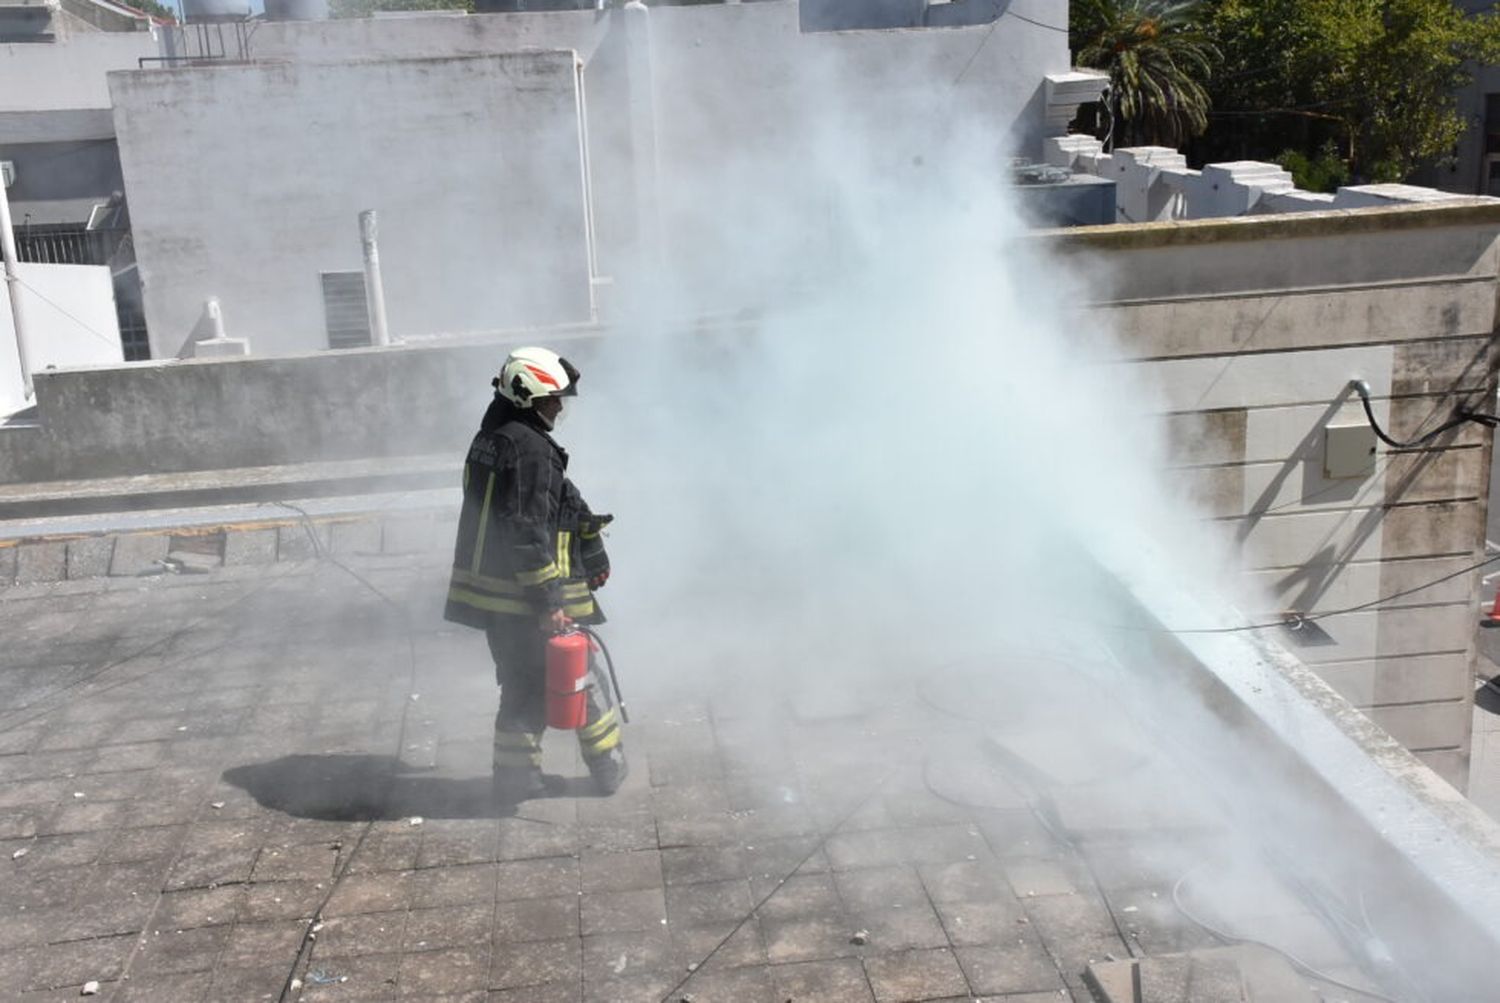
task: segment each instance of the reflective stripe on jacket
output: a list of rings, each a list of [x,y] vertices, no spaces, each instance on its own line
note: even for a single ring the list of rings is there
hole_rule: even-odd
[[[497,397],[472,443],[464,469],[464,493],[445,613],[445,619],[483,629],[497,616],[539,617],[556,609],[585,624],[604,621],[583,575],[580,530],[593,521],[587,505],[566,474],[568,455],[538,424],[530,412],[519,411]]]

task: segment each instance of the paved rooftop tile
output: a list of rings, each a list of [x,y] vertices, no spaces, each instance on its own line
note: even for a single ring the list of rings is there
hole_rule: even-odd
[[[623,790],[609,800],[590,796],[574,741],[550,736],[545,766],[571,780],[554,796],[502,811],[490,801],[487,758],[496,692],[482,637],[439,620],[443,569],[430,558],[348,557],[385,599],[328,563],[219,568],[207,575],[12,586],[0,596],[0,996],[22,1000],[76,998],[84,981],[101,982],[100,1000],[199,1003],[211,1000],[479,1000],[520,1003],[685,999],[708,1001],[1087,1000],[1082,973],[1090,961],[1174,952],[1219,942],[1172,903],[1184,859],[1204,861],[1185,894],[1198,909],[1224,923],[1273,916],[1325,965],[1353,966],[1343,938],[1251,855],[1213,850],[1226,839],[1212,815],[1133,811],[1141,790],[1186,782],[1144,744],[1106,769],[1082,756],[1050,757],[1046,715],[991,733],[925,702],[914,684],[831,718],[796,711],[794,693],[760,693],[758,700],[625,672],[634,720],[624,737],[634,768]],[[1260,912],[1215,913],[1228,898],[1245,903],[1250,886]]]

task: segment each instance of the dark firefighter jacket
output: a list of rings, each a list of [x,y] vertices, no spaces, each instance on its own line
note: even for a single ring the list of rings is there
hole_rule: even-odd
[[[582,551],[586,543],[602,551],[599,519],[595,519],[575,485],[565,475],[568,457],[530,412],[518,410],[497,396],[472,443],[463,472],[464,497],[444,618],[483,630],[494,623],[496,616],[536,618],[560,608],[571,618],[586,624],[604,621],[587,584]]]

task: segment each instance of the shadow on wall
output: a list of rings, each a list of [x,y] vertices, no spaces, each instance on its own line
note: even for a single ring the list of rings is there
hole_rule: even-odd
[[[515,815],[515,807],[495,803],[490,776],[455,778],[427,775],[393,756],[332,754],[328,755],[290,755],[262,763],[234,767],[224,772],[222,779],[250,794],[261,806],[297,817],[329,821],[375,821],[415,817],[439,819],[484,819]],[[568,778],[549,784],[550,797],[598,796],[589,779]]]
[[[1487,680],[1475,693],[1475,705],[1480,709],[1491,714],[1500,715],[1500,676]]]

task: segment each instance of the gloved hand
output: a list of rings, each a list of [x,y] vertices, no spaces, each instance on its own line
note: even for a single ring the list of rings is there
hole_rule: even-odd
[[[564,633],[572,627],[572,620],[560,609],[554,609],[540,617],[540,629],[547,634],[559,634]]]
[[[592,590],[597,590],[603,587],[610,575],[610,564],[601,530],[613,520],[612,514],[586,517],[580,524],[580,551],[584,576]]]

